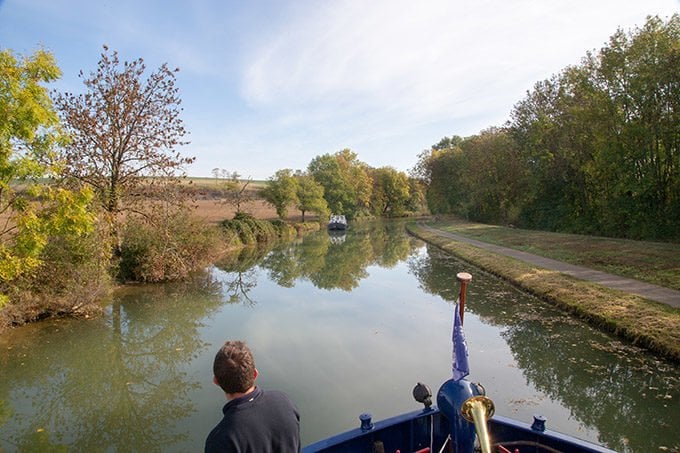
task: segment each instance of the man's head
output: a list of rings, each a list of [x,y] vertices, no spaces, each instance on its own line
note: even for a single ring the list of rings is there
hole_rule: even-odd
[[[255,378],[257,374],[253,357],[251,352],[247,345],[242,341],[227,341],[217,353],[214,360],[213,371],[215,378],[215,383],[221,387],[226,394],[244,393],[254,386]]]

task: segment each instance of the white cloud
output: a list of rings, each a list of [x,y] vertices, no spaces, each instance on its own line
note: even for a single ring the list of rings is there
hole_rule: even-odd
[[[654,12],[650,3],[623,7],[619,1],[525,1],[371,1],[320,2],[281,26],[256,48],[244,72],[244,96],[256,106],[287,105],[292,108],[339,102],[372,110],[400,110],[419,119],[482,109],[509,90],[527,89],[527,78],[533,77],[532,83],[574,63],[588,50],[602,45],[625,17],[627,23],[631,16],[644,20],[645,11]]]
[[[414,164],[417,153],[448,134],[469,135],[506,121],[513,106],[533,84],[579,61],[588,50],[602,47],[619,26],[626,29],[643,24],[648,14],[666,16],[678,11],[679,0],[392,0],[196,1],[165,0],[98,2],[79,0],[7,0],[0,9],[0,37],[5,45],[27,53],[41,43],[54,50],[65,76],[58,86],[79,91],[78,69],[93,70],[103,43],[120,52],[122,60],[143,56],[150,69],[164,62],[181,68],[178,78],[192,143],[185,152],[198,156],[199,174],[208,174],[213,167],[223,167],[264,178],[284,167],[302,168],[316,155],[351,147],[368,164],[406,169]]]

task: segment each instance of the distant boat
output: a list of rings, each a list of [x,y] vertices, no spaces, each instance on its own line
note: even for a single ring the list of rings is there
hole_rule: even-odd
[[[347,230],[347,221],[344,215],[331,215],[328,225],[328,230]]]

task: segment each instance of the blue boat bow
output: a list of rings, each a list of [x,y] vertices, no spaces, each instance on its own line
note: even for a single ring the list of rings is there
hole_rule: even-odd
[[[531,425],[505,417],[495,415],[494,403],[485,396],[484,388],[467,380],[467,350],[462,329],[462,324],[466,285],[472,278],[468,273],[461,273],[457,276],[461,286],[459,300],[454,311],[454,317],[452,338],[453,344],[453,378],[443,383],[437,393],[436,406],[432,405],[432,393],[426,385],[419,382],[413,390],[414,399],[424,405],[423,409],[375,422],[369,413],[361,414],[359,427],[313,443],[303,448],[303,453],[368,452],[382,453],[387,452],[415,452],[419,453],[440,452],[471,453],[475,451],[507,453],[553,453],[557,452],[582,453],[616,453],[612,450],[571,436],[545,429],[546,419],[536,415]]]

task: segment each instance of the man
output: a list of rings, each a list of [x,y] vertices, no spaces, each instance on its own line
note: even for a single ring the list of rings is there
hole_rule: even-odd
[[[214,381],[224,392],[228,401],[223,408],[224,417],[206,438],[205,452],[270,453],[300,452],[299,414],[296,407],[284,393],[270,390],[266,391],[254,385],[258,374],[252,354],[247,345],[241,341],[227,341],[217,353],[213,363]]]

